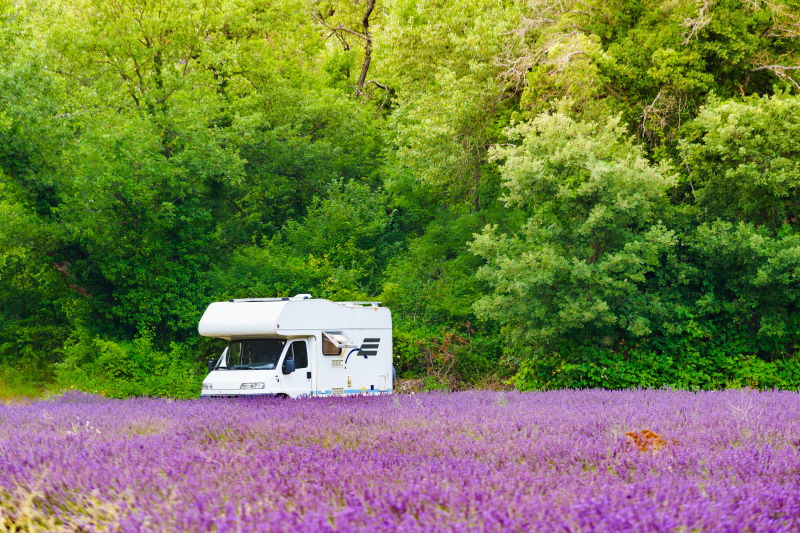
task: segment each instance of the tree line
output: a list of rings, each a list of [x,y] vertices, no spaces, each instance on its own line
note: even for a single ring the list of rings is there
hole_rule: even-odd
[[[20,391],[72,386],[114,395],[195,395],[205,361],[220,345],[197,336],[196,324],[208,302],[236,297],[310,294],[336,300],[378,299],[393,309],[397,373],[424,379],[427,387],[514,386],[524,390],[569,387],[800,387],[800,62],[800,10],[793,1],[664,0],[464,0],[114,0],[0,0],[0,383]]]

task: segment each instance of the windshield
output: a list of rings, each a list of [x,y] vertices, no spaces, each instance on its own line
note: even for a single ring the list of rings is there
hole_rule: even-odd
[[[227,369],[231,370],[250,369],[275,369],[286,342],[285,340],[275,339],[261,339],[257,340],[239,340],[230,342],[228,346],[227,357]]]

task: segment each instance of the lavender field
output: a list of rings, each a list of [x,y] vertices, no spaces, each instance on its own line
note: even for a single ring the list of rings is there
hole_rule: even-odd
[[[79,394],[25,404],[0,405],[0,531],[724,531],[800,531],[800,394],[788,392],[559,391],[543,393],[474,392],[383,397],[293,400],[237,399],[211,401],[114,400]]]

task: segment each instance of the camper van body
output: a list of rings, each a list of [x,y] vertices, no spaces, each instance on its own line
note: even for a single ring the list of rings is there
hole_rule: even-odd
[[[211,303],[201,318],[198,328],[200,335],[224,339],[230,341],[203,382],[201,397],[273,395],[292,397],[387,394],[392,392],[393,383],[392,360],[392,328],[390,311],[376,302],[334,302],[324,299],[313,299],[307,294],[290,298],[243,299]]]

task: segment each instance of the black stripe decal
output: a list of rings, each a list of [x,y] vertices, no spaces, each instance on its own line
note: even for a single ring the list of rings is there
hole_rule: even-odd
[[[362,344],[361,347],[363,349],[376,349],[380,346],[379,345],[378,343],[375,343],[371,344]]]
[[[378,343],[380,342],[380,338],[365,338],[363,341],[363,342],[368,343]]]
[[[373,350],[366,351],[362,350],[362,351],[358,353],[358,355],[367,356],[372,356],[377,355],[377,351]]]

